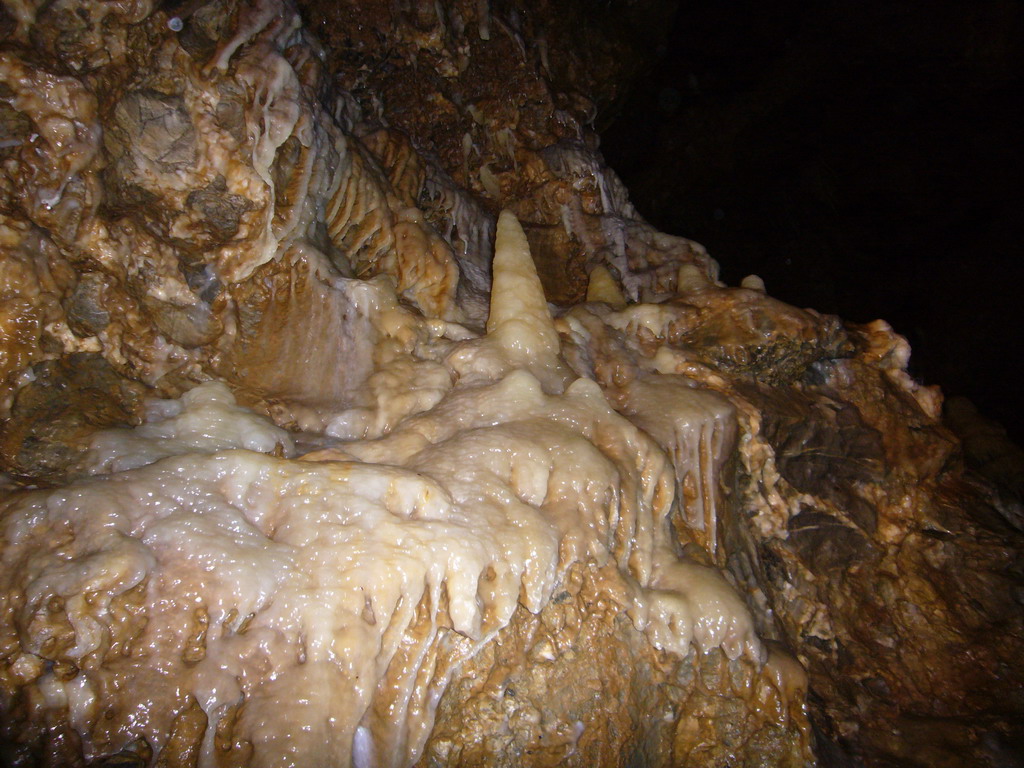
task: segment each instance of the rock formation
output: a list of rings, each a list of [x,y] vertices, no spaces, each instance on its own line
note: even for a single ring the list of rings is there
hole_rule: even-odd
[[[614,765],[1006,765],[1023,740],[1020,488],[999,489],[964,469],[959,440],[940,422],[941,394],[907,375],[908,344],[882,321],[859,327],[771,299],[757,276],[728,288],[701,246],[647,226],[597,151],[594,114],[620,97],[667,9],[657,1],[622,10],[586,3],[421,2],[213,0],[154,6],[146,0],[4,0],[0,54],[0,455],[4,467],[0,530],[0,754],[9,765],[341,766]]]

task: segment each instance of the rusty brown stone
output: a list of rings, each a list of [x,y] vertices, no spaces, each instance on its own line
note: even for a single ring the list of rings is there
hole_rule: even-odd
[[[658,38],[668,4],[412,2],[310,0],[261,16],[259,3],[218,0],[169,4],[10,2],[0,13],[0,338],[0,453],[5,485],[67,483],[97,429],[139,423],[147,394],[175,396],[212,377],[231,383],[242,400],[296,429],[333,408],[371,407],[368,382],[396,360],[485,327],[496,214],[507,207],[520,217],[572,371],[601,383],[611,403],[634,380],[656,371],[683,375],[728,400],[738,413],[740,438],[727,472],[728,500],[720,524],[727,570],[752,609],[760,636],[790,649],[809,672],[808,717],[768,682],[766,669],[717,651],[680,658],[656,649],[628,618],[597,568],[576,570],[572,587],[535,615],[520,606],[507,628],[463,665],[443,696],[420,765],[788,765],[858,761],[868,765],[1001,765],[1024,740],[1020,452],[994,430],[955,410],[941,423],[941,394],[907,374],[907,344],[884,323],[859,326],[716,282],[716,265],[699,245],[648,227],[598,153],[594,119],[614,107]],[[25,648],[59,680],[72,680],[92,663],[118,668],[145,627],[143,583],[106,607],[113,637],[99,658],[71,659],[76,635],[61,598],[28,617],[15,595],[0,618],[0,677],[6,710],[0,738],[17,764],[84,766],[82,736],[69,723],[68,708],[47,706],[9,661]],[[155,756],[158,765],[195,765],[208,716],[155,673],[135,684],[152,686],[170,737]],[[111,707],[89,738],[104,765],[148,765],[157,745],[126,743],[132,713]],[[255,747],[234,737],[238,706],[218,720],[214,743],[222,765],[248,765]],[[585,305],[587,274],[604,265],[621,288],[628,306]],[[435,653],[438,679],[469,654],[466,639],[445,626]],[[199,609],[185,662],[204,658],[208,617]],[[694,267],[703,287],[680,291],[679,267]]]

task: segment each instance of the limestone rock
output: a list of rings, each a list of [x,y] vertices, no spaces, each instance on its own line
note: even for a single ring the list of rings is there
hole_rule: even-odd
[[[731,289],[701,245],[650,228],[597,151],[596,110],[613,105],[657,37],[667,4],[418,2],[231,0],[175,4],[5,1],[0,21],[9,40],[0,51],[0,533],[0,755],[15,765],[830,765],[1002,765],[1024,740],[1021,536],[1017,454],[955,408],[942,423],[942,393],[909,377],[907,342],[882,321],[859,326],[773,300],[754,277]]]

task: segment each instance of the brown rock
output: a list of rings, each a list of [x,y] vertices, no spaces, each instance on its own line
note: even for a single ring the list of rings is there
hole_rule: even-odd
[[[146,388],[138,383],[118,376],[102,358],[94,354],[80,353],[54,361],[39,364],[33,368],[33,380],[19,390],[8,418],[0,432],[0,456],[5,470],[28,480],[54,483],[63,481],[88,448],[88,439],[97,429],[139,423]]]
[[[511,625],[466,664],[439,704],[438,721],[418,765],[471,766],[597,766],[629,764],[715,766],[725,761],[754,766],[771,754],[772,765],[799,766],[809,760],[809,730],[802,713],[781,701],[784,694],[746,659],[729,660],[718,650],[681,659],[655,650],[630,623],[615,600],[601,588],[601,581],[615,575],[577,570],[568,589],[535,617],[520,607]]]
[[[910,379],[907,343],[883,322],[858,327],[716,281],[717,266],[698,244],[653,230],[635,212],[622,185],[600,158],[592,126],[599,109],[614,104],[662,34],[667,4],[416,2],[301,3],[222,0],[164,5],[57,1],[39,6],[13,1],[0,11],[0,165],[0,452],[6,483],[65,484],[97,428],[138,423],[145,394],[178,395],[208,378],[222,378],[279,422],[344,436],[305,435],[323,457],[351,460],[357,437],[386,438],[460,386],[476,386],[508,362],[474,336],[486,326],[496,214],[506,207],[520,216],[549,302],[583,303],[591,270],[605,266],[624,299],[556,311],[565,368],[597,382],[620,409],[631,383],[659,373],[677,376],[729,403],[739,425],[737,447],[706,489],[679,479],[672,545],[699,564],[725,563],[763,639],[790,647],[809,672],[807,702],[822,764],[912,765],[1009,765],[1024,722],[1019,453],[957,406],[940,423],[941,394]],[[480,649],[447,625],[424,651],[414,625],[399,657],[406,675],[422,650],[438,709],[433,732],[392,737],[425,741],[420,765],[797,765],[811,758],[802,684],[781,656],[729,659],[716,647],[684,656],[657,649],[626,613],[630,586],[619,572],[588,560],[536,615],[520,604],[508,625]],[[110,631],[104,651],[75,652],[80,637],[61,594],[26,615],[24,590],[6,595],[0,649],[5,713],[0,735],[14,764],[84,765],[88,749],[105,765],[195,765],[201,740],[210,737],[224,765],[248,765],[259,746],[244,739],[245,707],[229,704],[209,737],[211,715],[156,670],[138,684],[152,687],[163,744],[128,739],[133,712],[111,706],[93,733],[79,734],[68,705],[53,706],[30,681],[48,675],[62,684],[131,656],[146,624],[143,581],[102,609],[87,601],[78,613]],[[189,605],[183,665],[208,662],[209,614]],[[688,531],[679,504],[723,498],[714,530]],[[675,457],[644,435],[633,447],[670,472]],[[480,370],[451,365],[470,338]],[[84,708],[121,700],[112,688]],[[48,557],[65,544],[57,534],[43,547]],[[707,457],[709,436],[701,436],[693,454]],[[375,723],[395,720],[379,702]]]

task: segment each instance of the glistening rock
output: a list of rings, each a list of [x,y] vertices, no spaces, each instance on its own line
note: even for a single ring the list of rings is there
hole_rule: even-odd
[[[1020,533],[1005,499],[961,469],[957,441],[938,421],[941,394],[909,378],[907,344],[882,322],[859,327],[772,300],[756,280],[730,289],[700,245],[649,228],[599,155],[589,123],[639,53],[607,33],[591,3],[504,10],[480,2],[334,7],[223,0],[158,9],[143,4],[9,5],[10,42],[0,55],[1,116],[10,136],[0,148],[0,371],[4,413],[0,676],[4,753],[14,764],[434,765],[805,764],[818,758],[943,763],[998,761],[1021,734]],[[634,12],[656,18],[656,2]]]

